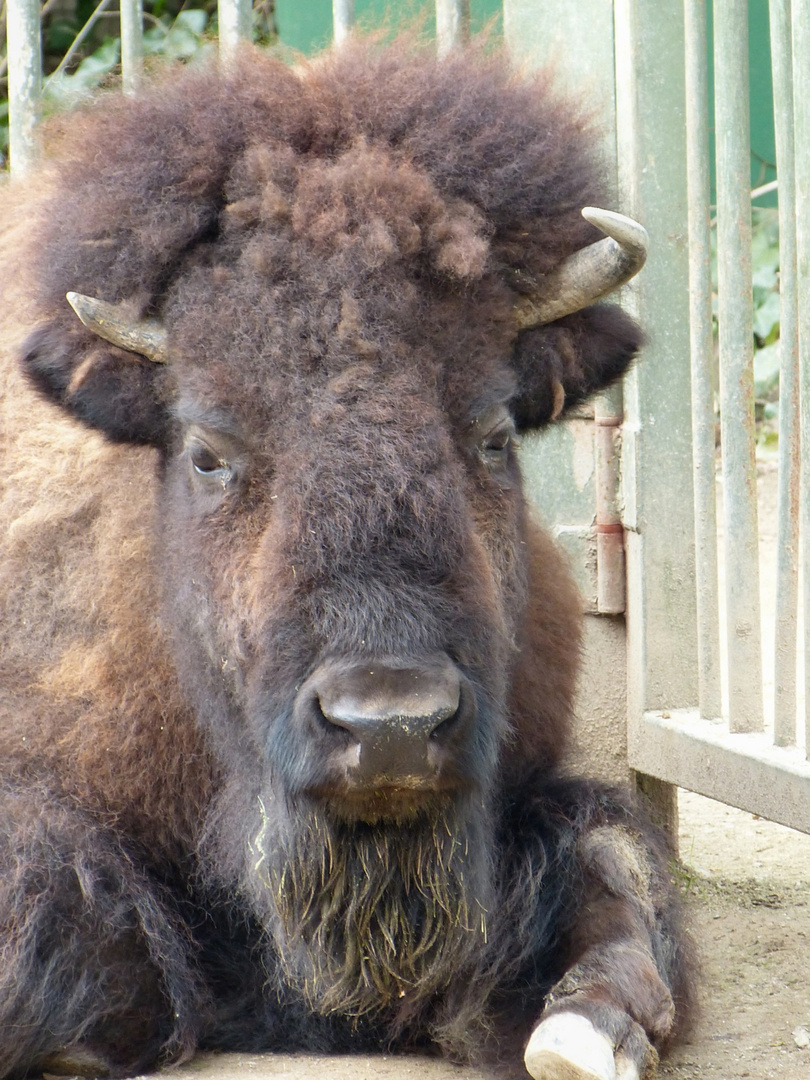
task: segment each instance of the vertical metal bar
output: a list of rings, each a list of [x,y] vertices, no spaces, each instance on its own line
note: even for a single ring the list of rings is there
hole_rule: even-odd
[[[794,745],[797,739],[797,671],[796,654],[798,622],[799,528],[799,472],[800,468],[798,416],[799,401],[798,332],[796,274],[796,212],[791,14],[791,0],[770,0],[769,13],[773,79],[780,243],[780,350],[779,457],[778,530],[774,690],[774,743],[781,746]]]
[[[613,615],[622,614],[626,607],[626,585],[624,539],[619,492],[620,488],[621,430],[623,415],[621,386],[617,386],[600,395],[595,402],[595,473],[597,564],[597,609],[600,614]]]
[[[122,84],[124,93],[130,95],[137,91],[142,77],[143,65],[143,0],[120,0],[121,53],[122,69]]]
[[[797,260],[797,271],[801,406],[800,417],[801,473],[800,526],[803,575],[804,650],[805,664],[805,720],[807,754],[810,758],[810,636],[810,118],[810,0],[793,0],[792,11],[794,101],[795,117]]]
[[[334,42],[337,46],[348,36],[354,24],[355,18],[355,9],[354,0],[333,0],[333,36]]]
[[[519,64],[534,67],[542,64],[553,68],[555,85],[561,91],[574,93],[579,100],[588,100],[599,104],[601,109],[600,120],[613,124],[613,88],[604,77],[613,70],[613,16],[614,0],[549,0],[502,0],[504,39],[512,56]],[[615,146],[610,127],[604,129],[606,143],[611,144],[610,156],[615,158]]]
[[[439,58],[443,58],[453,49],[467,43],[469,39],[470,21],[470,0],[435,0],[436,20],[437,50]]]
[[[694,707],[698,699],[693,495],[692,490],[692,431],[690,389],[686,155],[684,115],[685,93],[683,5],[650,0],[615,0],[616,91],[619,182],[622,209],[645,224],[650,234],[650,254],[644,269],[628,288],[643,326],[649,333],[650,345],[625,382],[625,420],[622,455],[624,488],[628,595],[628,748],[633,766],[636,737],[646,711]]]
[[[33,164],[35,153],[34,131],[39,117],[42,77],[39,0],[7,0],[7,41],[9,108],[9,146],[10,166],[14,175],[21,175]]]
[[[750,190],[750,157],[747,4],[742,0],[714,4],[715,107],[717,203],[718,318],[719,329],[725,561],[730,731],[745,732],[763,730],[763,717],[754,412],[752,278]]]
[[[240,41],[252,38],[252,7],[251,0],[218,0],[218,19],[220,56],[226,64],[232,60],[237,49]]]
[[[628,289],[633,310],[648,331],[651,343],[625,383],[625,419],[622,454],[626,536],[628,657],[627,702],[629,765],[648,773],[641,755],[645,712],[694,706],[698,698],[693,500],[692,495],[686,172],[683,5],[652,0],[614,0],[618,182],[622,208],[645,224],[650,234],[650,256],[644,270]],[[669,785],[641,781],[648,797],[654,797],[659,817],[673,824],[677,819],[677,791]]]
[[[707,19],[706,0],[685,0],[684,10],[687,140],[686,144],[689,250],[690,336],[692,391],[692,417],[698,640],[699,709],[704,718],[717,718],[722,714],[715,475],[715,431],[710,234],[710,187],[707,72]]]

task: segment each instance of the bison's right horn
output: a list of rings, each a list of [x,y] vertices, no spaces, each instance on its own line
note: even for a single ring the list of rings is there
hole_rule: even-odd
[[[582,216],[606,234],[606,238],[574,253],[543,280],[543,299],[527,296],[516,302],[513,310],[518,329],[525,330],[549,323],[588,306],[630,280],[646,262],[648,238],[645,228],[632,219],[615,212],[589,207],[582,209]]]
[[[121,348],[141,355],[156,363],[166,363],[168,359],[166,331],[158,321],[143,319],[134,321],[126,316],[121,306],[113,304],[75,292],[68,292],[65,297],[83,324],[99,336]]]

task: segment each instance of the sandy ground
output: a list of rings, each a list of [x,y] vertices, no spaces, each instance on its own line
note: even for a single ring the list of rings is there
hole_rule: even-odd
[[[690,1040],[675,1050],[661,1068],[661,1077],[670,1080],[810,1080],[810,1034],[803,1049],[802,1029],[810,1030],[810,837],[689,793],[680,793],[682,885],[702,961],[701,1014]],[[178,1080],[310,1080],[479,1080],[480,1074],[431,1060],[385,1056],[340,1058],[294,1057],[270,1055],[205,1055],[171,1073]]]
[[[701,1016],[689,1042],[675,1050],[660,1072],[672,1080],[771,1080],[808,1080],[810,1076],[810,1037],[805,1041],[802,1028],[810,1032],[810,837],[688,793],[681,793],[681,854],[685,868],[683,886],[703,966],[701,982]]]

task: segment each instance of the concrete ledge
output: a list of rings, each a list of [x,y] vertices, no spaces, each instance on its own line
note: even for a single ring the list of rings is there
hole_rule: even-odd
[[[725,724],[703,720],[695,709],[645,713],[639,725],[631,725],[628,748],[631,767],[639,771],[793,828],[807,831],[810,820],[810,763],[799,749],[774,747],[766,733],[730,734]]]
[[[485,1074],[477,1070],[466,1069],[441,1060],[413,1055],[392,1055],[334,1056],[236,1053],[228,1054],[209,1053],[196,1056],[191,1062],[160,1074],[166,1080],[487,1080]]]

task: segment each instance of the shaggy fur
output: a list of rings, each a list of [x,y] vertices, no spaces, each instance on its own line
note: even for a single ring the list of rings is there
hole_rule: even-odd
[[[475,866],[468,857],[471,846],[487,852],[493,842],[480,818],[458,808],[453,816],[442,814],[427,827],[402,825],[389,837],[382,836],[379,826],[357,823],[348,827],[316,812],[303,828],[298,818],[280,835],[267,822],[252,845],[259,856],[254,866],[252,900],[256,910],[263,913],[279,944],[280,976],[300,987],[307,1002],[317,1012],[361,1016],[393,1011],[405,1018],[416,1000],[425,1000],[446,987],[448,966],[468,967],[485,942],[487,912],[491,901],[487,862]],[[474,867],[482,873],[483,881],[464,880]]]
[[[113,96],[45,127],[46,163],[5,200],[3,300],[11,361],[3,368],[0,746],[4,806],[0,819],[0,1030],[16,1032],[0,1049],[0,1077],[58,1068],[123,1076],[204,1047],[333,1049],[437,1046],[456,1059],[491,1063],[518,1077],[523,1049],[544,1008],[582,1011],[645,1069],[687,1013],[688,974],[662,848],[630,801],[590,785],[561,779],[578,654],[578,599],[554,545],[527,517],[514,435],[550,421],[560,383],[568,409],[621,374],[641,344],[638,328],[617,309],[600,305],[516,337],[510,307],[570,253],[596,238],[578,210],[600,200],[588,121],[554,94],[546,77],[520,82],[500,57],[474,50],[437,62],[417,45],[356,42],[297,71],[247,48],[233,69],[173,72],[134,100]],[[342,767],[349,736],[318,713],[302,686],[331,662],[416,666],[449,662],[461,686],[458,712],[430,745],[440,761],[435,781],[359,787]],[[164,322],[172,359],[164,367],[110,345],[80,325],[63,298],[72,289]]]

